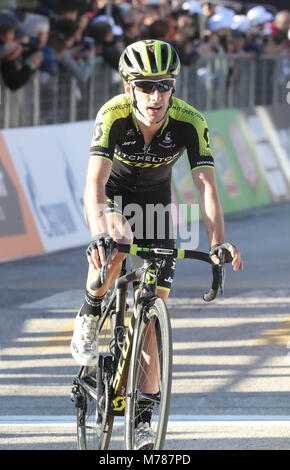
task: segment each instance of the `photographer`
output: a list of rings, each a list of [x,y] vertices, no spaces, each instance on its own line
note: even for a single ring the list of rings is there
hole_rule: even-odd
[[[21,25],[21,29],[23,33],[27,38],[30,45],[30,48],[34,48],[41,51],[43,55],[43,60],[40,67],[40,71],[48,73],[50,75],[56,75],[57,71],[57,67],[55,63],[55,55],[51,53],[51,48],[48,47],[47,44],[49,38],[50,30],[50,23],[49,19],[45,16],[37,14],[29,14]]]
[[[125,47],[122,34],[120,34],[121,30],[111,19],[106,17],[102,15],[90,24],[89,31],[89,36],[93,38],[97,46],[99,54],[102,56],[106,63],[116,70],[118,70],[118,65],[120,56]]]
[[[89,44],[86,42],[80,46],[74,47],[78,28],[77,22],[69,19],[61,19],[56,22],[52,31],[49,42],[49,46],[53,48],[55,53],[55,57],[57,62],[58,68],[76,78],[79,82],[83,83],[88,80],[92,72],[96,54],[94,44]]]
[[[12,49],[9,54],[4,57],[1,62],[1,72],[4,84],[12,91],[15,91],[24,86],[29,80],[34,71],[40,67],[43,57],[41,52],[29,49],[26,48],[25,43],[22,42],[22,39],[15,41],[16,32],[18,27],[16,18],[10,14],[0,14],[0,47],[7,47],[7,44],[15,43],[15,48]]]

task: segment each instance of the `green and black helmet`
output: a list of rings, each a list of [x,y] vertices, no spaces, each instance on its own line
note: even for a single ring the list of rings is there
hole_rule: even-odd
[[[119,65],[119,71],[121,76],[124,81],[129,81],[137,78],[170,74],[173,76],[177,76],[180,70],[180,60],[176,51],[169,43],[158,40],[141,40],[130,45],[124,50],[120,58]]]

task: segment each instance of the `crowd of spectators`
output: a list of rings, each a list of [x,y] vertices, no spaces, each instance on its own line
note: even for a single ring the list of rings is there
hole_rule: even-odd
[[[91,75],[97,57],[101,57],[117,71],[120,53],[129,44],[140,39],[152,38],[164,40],[173,44],[177,50],[183,64],[192,64],[201,56],[207,53],[254,55],[265,54],[290,54],[290,12],[286,10],[276,12],[275,7],[268,9],[260,5],[249,8],[245,3],[235,3],[234,7],[225,0],[222,5],[200,0],[174,0],[170,3],[165,0],[132,0],[128,2],[112,0],[109,5],[106,0],[32,0],[33,7],[0,9],[0,67],[2,79],[7,87],[14,91],[25,85],[36,70],[40,70],[45,78],[57,75],[61,69],[73,76],[80,82],[85,83]]]

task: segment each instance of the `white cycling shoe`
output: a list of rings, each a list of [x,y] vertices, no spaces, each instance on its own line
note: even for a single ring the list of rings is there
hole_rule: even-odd
[[[142,423],[144,422],[140,422],[135,430],[135,439],[134,450],[152,450],[154,447],[156,434],[155,433],[150,426],[148,422]]]
[[[97,364],[98,358],[98,346],[97,327],[99,318],[92,315],[84,315],[80,316],[79,311],[76,317],[74,331],[71,343],[71,352],[73,357],[78,364],[84,366],[93,366]]]

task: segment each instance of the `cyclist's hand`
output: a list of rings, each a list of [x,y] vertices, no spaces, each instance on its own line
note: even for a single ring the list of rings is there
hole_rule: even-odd
[[[220,264],[220,260],[218,256],[217,255],[220,248],[224,249],[223,250],[224,256],[224,262],[227,263],[231,263],[233,267],[234,271],[243,270],[243,261],[241,257],[240,252],[234,245],[228,242],[227,242],[223,244],[219,244],[212,246],[209,254],[210,254],[212,261],[216,264]]]
[[[106,264],[106,250],[112,248],[114,242],[112,238],[109,234],[105,233],[100,233],[93,238],[86,251],[87,257],[89,264],[93,266],[96,269],[101,270]]]

